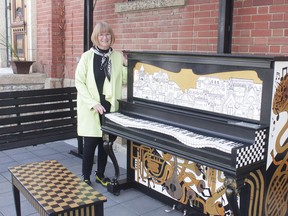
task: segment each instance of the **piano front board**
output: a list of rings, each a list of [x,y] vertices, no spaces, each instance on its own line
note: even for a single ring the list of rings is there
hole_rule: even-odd
[[[199,112],[206,111],[208,115],[221,115],[238,119],[248,122],[254,122],[268,125],[270,119],[267,115],[270,111],[273,74],[273,58],[265,57],[226,55],[217,55],[181,53],[129,52],[128,55],[129,60],[128,91],[128,101],[144,101],[148,103],[159,103],[165,106],[177,107],[179,109],[186,109],[192,112]]]

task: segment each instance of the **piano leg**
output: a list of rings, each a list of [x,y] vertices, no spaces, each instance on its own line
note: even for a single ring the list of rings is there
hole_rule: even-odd
[[[113,151],[113,142],[109,141],[105,140],[107,141],[104,141],[103,146],[106,152],[111,159],[112,162],[114,167],[115,172],[115,176],[112,180],[110,184],[107,186],[107,190],[115,195],[119,195],[120,193],[118,178],[119,178],[119,167],[118,162]]]
[[[109,136],[106,136],[104,140],[103,145],[104,149],[110,158],[113,164],[115,172],[115,176],[111,181],[111,182],[107,187],[107,191],[115,195],[120,195],[120,190],[129,188],[131,186],[129,182],[127,182],[127,179],[119,180],[119,176],[120,172],[119,165],[114,153],[113,148],[113,141],[112,143],[109,139]]]
[[[240,210],[238,206],[237,198],[238,192],[237,188],[237,184],[234,178],[228,177],[226,177],[224,184],[226,188],[226,191],[225,191],[227,199],[231,207],[233,212],[233,216],[240,216]]]

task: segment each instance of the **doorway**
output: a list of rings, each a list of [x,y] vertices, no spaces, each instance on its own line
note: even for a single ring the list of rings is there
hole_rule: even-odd
[[[11,37],[11,43],[12,47],[17,55],[12,54],[12,58],[13,60],[17,60],[18,55],[20,61],[21,60],[27,60],[27,12],[26,7],[25,0],[12,0],[10,1],[11,9],[11,17],[10,21]]]

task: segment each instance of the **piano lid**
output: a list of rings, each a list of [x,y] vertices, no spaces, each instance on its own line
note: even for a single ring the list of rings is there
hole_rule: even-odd
[[[243,124],[255,123],[268,124],[270,117],[264,114],[270,112],[271,97],[273,74],[271,70],[273,63],[273,58],[252,56],[226,55],[193,54],[189,53],[169,53],[147,52],[128,52],[129,65],[128,88],[128,101],[136,103],[143,101],[150,103],[161,104],[165,106],[177,107],[195,112],[205,112],[209,115],[220,115],[235,119]]]

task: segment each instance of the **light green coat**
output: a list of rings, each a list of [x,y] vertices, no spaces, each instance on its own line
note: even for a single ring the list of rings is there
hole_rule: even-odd
[[[75,80],[75,85],[77,89],[77,104],[78,134],[79,136],[98,137],[102,137],[102,134],[100,122],[100,116],[93,108],[95,105],[100,103],[100,99],[98,90],[96,85],[93,68],[93,61],[94,53],[91,49],[82,54],[81,58],[78,64],[76,69]],[[103,93],[107,101],[111,102],[111,112],[117,111],[119,107],[118,101],[116,100],[121,99],[122,93],[122,85],[127,83],[127,68],[123,66],[123,61],[121,53],[113,50],[110,56],[112,65],[111,76],[110,83],[106,77],[103,88]]]

